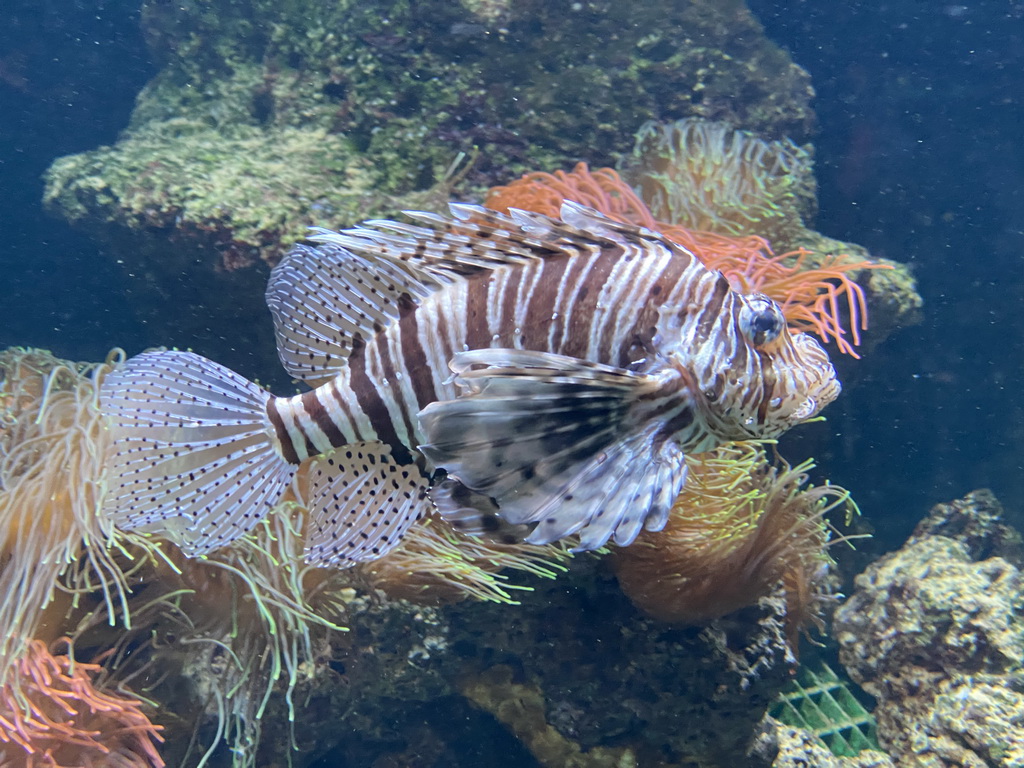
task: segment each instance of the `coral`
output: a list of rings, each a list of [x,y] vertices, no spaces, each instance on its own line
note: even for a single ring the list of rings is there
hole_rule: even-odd
[[[852,678],[879,701],[875,710],[880,744],[898,761],[923,766],[1020,766],[1024,760],[1024,739],[1019,724],[1024,721],[1024,701],[1019,682],[1024,666],[1024,593],[1020,571],[1020,540],[999,523],[1000,507],[990,492],[979,491],[951,504],[938,505],[901,550],[881,558],[856,579],[856,591],[835,613],[835,634],[840,646],[840,658]]]
[[[102,667],[73,660],[67,654],[53,655],[43,642],[36,640],[26,644],[24,653],[12,667],[10,674],[18,679],[18,683],[7,682],[0,686],[0,765],[19,764],[49,768],[161,768],[165,765],[155,746],[164,740],[144,711],[144,704],[123,691],[116,693],[97,687]]]
[[[725,122],[690,118],[667,124],[648,122],[637,133],[632,161],[625,172],[657,219],[688,228],[733,236],[760,235],[775,244],[789,244],[803,229],[803,219],[814,211],[815,185],[810,154],[788,140],[766,141]]]
[[[785,724],[808,730],[835,755],[842,756],[854,755],[866,749],[878,749],[874,718],[851,692],[847,681],[841,680],[827,663],[820,662],[817,672],[807,666],[803,666],[797,676],[780,696],[770,714]]]
[[[816,621],[830,559],[826,552],[829,534],[822,517],[830,510],[847,503],[849,494],[834,486],[807,487],[810,461],[793,468],[783,463],[773,467],[757,443],[736,443],[689,462],[689,481],[672,508],[668,524],[662,532],[642,532],[632,547],[615,550],[610,557],[623,591],[640,609],[660,620],[700,625],[754,603],[782,582],[789,620],[789,635],[795,647],[799,627],[808,621]]]
[[[680,224],[659,221],[635,191],[612,169],[606,168],[591,172],[585,163],[578,163],[572,172],[530,173],[509,184],[491,189],[486,200],[486,206],[503,211],[514,207],[558,217],[561,201],[571,199],[593,207],[611,217],[658,231],[691,251],[709,267],[722,271],[740,291],[765,293],[779,302],[788,321],[795,330],[813,331],[826,341],[834,341],[841,351],[856,356],[854,348],[860,344],[860,331],[867,328],[867,302],[863,288],[853,279],[860,273],[891,269],[891,265],[833,254],[815,257],[810,251],[802,250],[775,256],[764,239],[753,235],[737,236],[695,229]],[[841,306],[844,302],[850,325],[849,334],[845,328]]]

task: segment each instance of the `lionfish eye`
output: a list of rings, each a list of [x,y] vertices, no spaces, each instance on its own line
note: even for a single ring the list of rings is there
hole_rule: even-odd
[[[741,310],[739,321],[741,330],[751,341],[755,346],[759,347],[769,343],[778,338],[782,331],[785,321],[781,311],[777,304],[766,296],[752,296]]]
[[[756,315],[753,319],[751,324],[752,328],[756,334],[760,334],[777,336],[780,329],[778,319],[775,314],[769,311],[765,311]]]

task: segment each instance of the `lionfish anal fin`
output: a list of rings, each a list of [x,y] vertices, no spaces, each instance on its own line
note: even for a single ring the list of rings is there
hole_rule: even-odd
[[[363,442],[342,447],[313,459],[309,467],[310,490],[307,502],[311,517],[307,532],[305,560],[313,565],[347,567],[357,562],[379,558],[398,545],[408,528],[433,507],[427,496],[429,481],[416,464],[402,465],[391,456],[391,447],[379,442]]]

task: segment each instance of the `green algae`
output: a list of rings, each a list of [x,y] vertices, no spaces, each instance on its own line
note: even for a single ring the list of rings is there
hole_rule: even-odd
[[[114,147],[59,159],[49,170],[45,204],[62,211],[70,221],[90,225],[114,224],[131,229],[172,228],[201,237],[221,237],[229,229],[222,265],[228,268],[246,266],[259,256],[259,249],[302,238],[305,228],[331,216],[359,217],[368,200],[381,197],[372,190],[368,171],[344,138],[319,130],[302,130],[286,127],[268,131],[250,127],[237,127],[229,134],[189,121],[172,119],[131,135]]]
[[[163,68],[141,94],[128,130],[117,145],[58,162],[48,175],[47,201],[52,209],[74,222],[90,224],[100,236],[111,223],[137,229],[152,226],[180,226],[219,231],[233,245],[266,248],[259,256],[272,263],[311,219],[328,226],[345,226],[367,216],[380,215],[436,185],[459,152],[476,154],[463,194],[505,181],[526,170],[562,167],[581,159],[610,164],[644,120],[712,114],[772,135],[807,135],[813,124],[808,76],[763,36],[761,28],[741,3],[648,3],[581,2],[566,6],[534,2],[323,2],[319,0],[188,0],[172,4],[151,0],[143,5],[142,25],[152,52]]]

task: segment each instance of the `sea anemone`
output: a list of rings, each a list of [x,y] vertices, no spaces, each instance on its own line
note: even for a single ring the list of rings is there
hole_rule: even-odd
[[[510,602],[513,589],[499,572],[506,567],[553,578],[568,555],[564,548],[499,544],[463,536],[433,518],[413,530],[404,546],[362,572],[315,568],[303,561],[303,531],[308,512],[291,494],[250,534],[202,559],[190,559],[157,535],[119,532],[101,513],[108,434],[97,400],[97,387],[123,356],[117,351],[100,365],[72,364],[40,351],[12,349],[0,354],[0,624],[0,681],[15,694],[25,679],[12,671],[36,639],[51,640],[71,632],[77,647],[108,656],[106,665],[119,680],[164,680],[147,688],[147,695],[161,699],[181,696],[172,680],[189,680],[193,696],[202,701],[196,726],[212,721],[217,729],[203,738],[208,754],[225,742],[233,748],[237,765],[253,761],[259,721],[271,693],[280,684],[291,712],[291,694],[300,680],[314,669],[323,641],[341,627],[354,586],[378,588],[390,595],[425,602],[474,598]],[[295,486],[301,497],[304,482],[301,471]]]
[[[688,483],[674,504],[668,523],[662,532],[643,532],[631,547],[614,550],[611,559],[622,589],[638,608],[661,621],[700,625],[752,604],[781,585],[785,593],[791,640],[804,623],[817,620],[824,579],[831,561],[827,551],[831,531],[824,518],[828,512],[849,503],[849,493],[833,485],[809,486],[808,473],[814,466],[809,460],[793,468],[784,462],[771,463],[760,444],[741,441],[690,461]]]
[[[109,666],[120,679],[169,679],[169,687],[156,684],[147,692],[156,699],[168,701],[180,697],[180,680],[189,682],[190,695],[200,706],[188,710],[197,719],[184,725],[195,728],[194,741],[207,749],[197,765],[205,765],[215,750],[225,744],[231,748],[236,766],[253,765],[262,715],[274,690],[282,690],[291,720],[295,713],[292,695],[297,684],[312,672],[321,642],[333,632],[347,631],[338,622],[346,609],[338,587],[348,584],[342,571],[310,567],[302,561],[304,509],[293,501],[281,502],[251,533],[202,558],[187,558],[179,549],[170,550],[165,560],[140,573],[131,598],[132,630],[112,633],[98,620],[79,631],[78,645],[113,649]]]
[[[815,185],[810,154],[790,141],[767,141],[725,123],[689,118],[666,124],[648,122],[639,130],[627,174],[657,219],[694,229],[735,236],[759,235],[773,242],[788,243],[803,230],[803,213],[814,211]]]
[[[567,546],[560,543],[541,546],[519,543],[506,543],[460,533],[437,516],[430,516],[408,532],[401,545],[381,559],[357,566],[370,586],[381,590],[390,597],[404,599],[420,604],[444,604],[468,598],[492,602],[516,604],[510,590],[522,590],[530,588],[508,582],[504,571],[511,570],[551,579],[567,569],[563,564],[570,556]]]
[[[602,168],[591,171],[586,163],[579,162],[571,172],[558,170],[553,173],[539,172],[528,173],[506,185],[494,187],[489,190],[484,205],[491,209],[506,213],[511,207],[531,211],[555,218],[559,217],[562,202],[567,199],[589,206],[617,220],[657,230],[660,225],[647,206],[613,168]]]
[[[8,679],[0,688],[0,765],[20,765],[52,768],[161,768],[165,765],[155,746],[162,740],[159,727],[150,721],[140,700],[98,687],[97,682],[103,671],[101,666],[73,660],[66,654],[53,655],[43,642],[34,640],[23,644],[24,654],[8,669]]]
[[[48,614],[50,640],[63,633],[62,623],[67,613],[95,594],[100,595],[105,621],[130,623],[126,569],[137,568],[140,562],[155,555],[155,546],[142,537],[118,532],[100,513],[106,433],[97,401],[97,385],[121,356],[117,351],[100,365],[72,364],[55,358],[46,352],[14,348],[0,354],[0,628],[0,684],[17,658],[23,658],[30,640],[41,637],[44,616]]]
[[[562,201],[568,199],[593,207],[611,218],[657,231],[691,251],[708,267],[723,272],[738,291],[763,293],[778,301],[793,330],[814,332],[826,341],[834,341],[840,351],[856,357],[855,347],[860,344],[860,331],[867,328],[867,309],[864,291],[850,276],[852,272],[889,266],[832,254],[810,258],[812,253],[803,249],[780,255],[773,254],[767,241],[755,235],[738,236],[690,228],[681,224],[658,221],[635,191],[613,170],[605,167],[591,172],[585,163],[578,163],[572,172],[530,173],[508,184],[491,189],[484,205],[506,213],[509,208],[521,208],[558,218]],[[850,324],[850,333],[843,326],[843,301]]]
[[[72,364],[40,351],[12,349],[0,354],[0,628],[0,681],[15,691],[26,679],[11,672],[35,639],[51,640],[70,631],[81,645],[102,653],[115,649],[108,665],[120,679],[141,675],[139,665],[155,660],[169,662],[163,672],[173,669],[172,656],[197,657],[203,647],[216,648],[228,661],[205,689],[218,716],[219,734],[238,745],[253,743],[254,727],[275,683],[283,678],[288,703],[304,662],[313,657],[311,628],[340,629],[333,621],[339,610],[328,583],[332,572],[305,566],[302,557],[303,510],[294,503],[283,503],[250,536],[204,559],[190,560],[154,535],[118,531],[103,515],[104,467],[108,435],[96,395],[103,378],[123,357],[118,351],[100,365]],[[155,636],[160,641],[159,653],[133,653]]]

